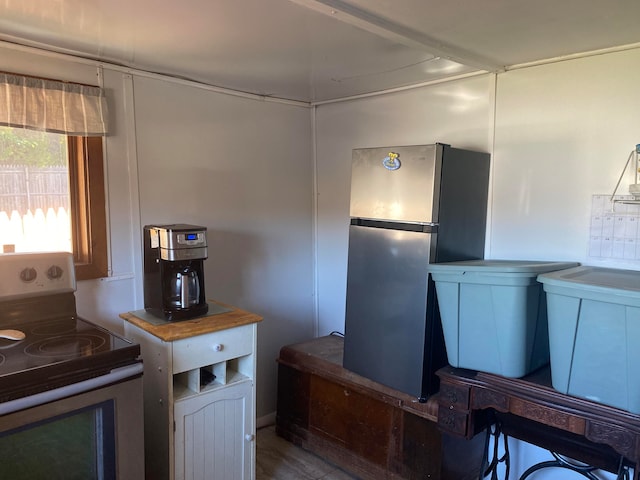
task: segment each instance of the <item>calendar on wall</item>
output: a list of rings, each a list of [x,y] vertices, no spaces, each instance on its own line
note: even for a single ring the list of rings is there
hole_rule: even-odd
[[[592,196],[589,249],[588,256],[593,258],[626,260],[631,261],[640,261],[640,230],[638,226],[640,222],[640,204],[623,203],[634,199],[628,195],[616,195],[612,203],[611,195],[599,194]]]

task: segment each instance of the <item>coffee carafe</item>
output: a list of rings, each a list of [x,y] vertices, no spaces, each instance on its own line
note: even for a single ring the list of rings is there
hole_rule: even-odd
[[[184,320],[207,314],[208,308],[205,296],[203,262],[207,257],[206,227],[183,224],[171,224],[169,225],[149,225],[144,227],[144,288],[145,310],[156,316],[170,320]]]
[[[162,284],[166,289],[164,295],[170,308],[175,309],[186,309],[195,306],[199,303],[200,295],[200,281],[198,272],[190,263],[185,265],[181,263],[177,265],[177,269],[171,269],[167,276],[167,281]]]

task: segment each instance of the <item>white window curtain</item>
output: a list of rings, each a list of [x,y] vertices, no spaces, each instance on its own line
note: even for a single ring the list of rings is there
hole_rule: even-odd
[[[104,90],[98,87],[38,78],[5,73],[0,73],[0,125],[11,127],[25,128],[77,136],[103,136],[107,134],[107,114]]]

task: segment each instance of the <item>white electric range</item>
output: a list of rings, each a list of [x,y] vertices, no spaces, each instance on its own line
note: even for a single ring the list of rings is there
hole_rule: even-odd
[[[75,299],[76,280],[72,254],[65,252],[0,254],[0,449],[3,453],[3,460],[0,464],[0,478],[24,479],[45,478],[112,479],[144,478],[142,383],[142,364],[139,346],[77,315]]]

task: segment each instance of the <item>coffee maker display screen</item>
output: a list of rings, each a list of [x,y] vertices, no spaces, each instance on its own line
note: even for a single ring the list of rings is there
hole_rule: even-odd
[[[194,233],[188,233],[186,234],[185,235],[185,239],[190,241],[192,240],[196,240],[198,239],[198,235]]]

